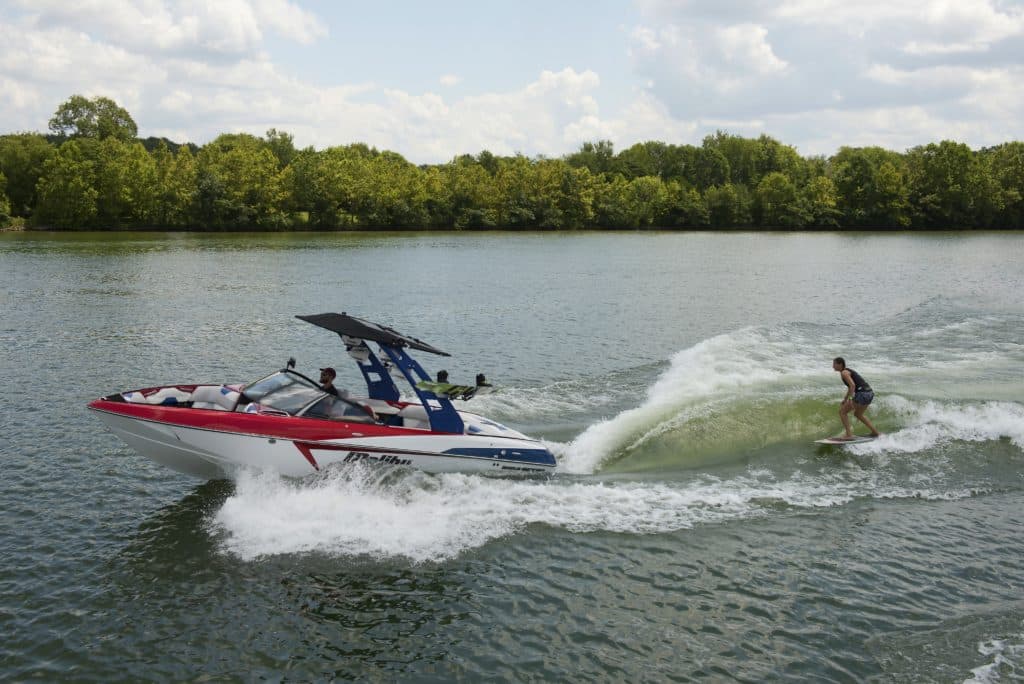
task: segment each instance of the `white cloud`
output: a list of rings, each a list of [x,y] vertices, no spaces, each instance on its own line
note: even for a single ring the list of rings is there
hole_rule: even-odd
[[[304,44],[328,35],[322,20],[288,0],[228,0],[213,4],[198,0],[23,0],[0,16],[0,118],[7,130],[42,130],[58,104],[74,93],[110,96],[131,111],[143,134],[204,143],[220,133],[244,131],[260,135],[272,127],[293,133],[297,144],[322,147],[359,141],[400,152],[415,162],[435,162],[486,149],[498,154],[559,155],[575,150],[582,142],[608,138],[620,149],[647,139],[692,143],[719,128],[746,135],[768,133],[809,153],[830,153],[843,144],[880,144],[898,149],[954,136],[976,146],[1024,137],[1024,47],[1024,8],[992,0],[919,0],[915,2],[824,0],[638,0],[642,22],[623,30],[636,80],[631,90],[609,98],[609,84],[594,70],[557,64],[492,92],[469,92],[460,75],[446,74],[422,89],[388,87],[368,80],[324,84],[285,70],[268,55],[271,34]]]
[[[752,24],[740,24],[718,29],[716,38],[722,54],[728,63],[744,71],[762,74],[768,74],[785,70],[786,63],[775,55],[771,46],[766,39],[767,31],[763,26]]]
[[[6,77],[0,77],[0,102],[3,102],[2,109],[25,110],[34,109],[39,106],[41,99],[38,89],[27,83],[20,82]]]
[[[271,27],[277,32],[286,37],[304,44],[309,44],[322,37],[326,36],[328,32],[325,25],[313,14],[302,9],[296,3],[285,0],[256,0],[254,6],[256,18],[263,25]]]
[[[0,19],[0,79],[4,85],[3,119],[10,130],[42,130],[58,104],[72,94],[110,96],[128,109],[139,124],[141,135],[161,135],[202,144],[220,133],[244,131],[260,135],[272,127],[294,133],[297,144],[323,147],[359,141],[400,152],[415,161],[444,161],[460,153],[488,149],[499,154],[560,154],[571,151],[592,133],[622,136],[629,125],[620,120],[603,122],[595,94],[601,83],[596,72],[569,68],[541,71],[536,78],[510,90],[448,98],[433,92],[416,93],[369,83],[322,86],[284,73],[262,50],[269,18],[279,16],[275,29],[300,38],[318,33],[305,15],[286,2],[232,0],[227,4],[167,3],[154,0],[111,6],[88,0],[75,4],[38,0],[17,20]],[[633,115],[650,127],[651,114]],[[442,82],[455,85],[459,78],[450,74]]]
[[[646,55],[656,54],[662,47],[662,43],[659,39],[658,34],[654,29],[644,26],[634,27],[632,33],[632,37],[635,43],[636,53]]]
[[[641,141],[658,140],[679,143],[695,140],[697,126],[693,123],[678,121],[671,116],[661,102],[647,94],[641,93],[620,115],[608,118],[602,118],[596,115],[584,115],[563,128],[563,151],[577,150],[583,142],[609,139],[619,151]]]
[[[993,143],[993,130],[1004,140],[1022,137],[1024,114],[1011,84],[1024,60],[1024,7],[998,0],[922,0],[898,2],[887,0],[794,0],[717,3],[713,0],[642,0],[642,23],[632,29],[630,54],[636,74],[652,96],[664,102],[673,118],[698,124],[698,130],[709,130],[712,121],[733,121],[734,131],[750,134],[763,132],[825,153],[827,143],[852,144],[852,138],[886,141],[901,148],[961,133],[974,144]],[[816,120],[842,126],[835,136],[811,133],[821,129]],[[996,108],[992,95],[1003,93]]]
[[[327,34],[326,29],[314,15],[285,0],[219,0],[212,2],[197,0],[80,0],[71,3],[61,0],[21,0],[20,5],[25,8],[31,25],[43,31],[56,27],[73,27],[109,45],[143,53],[174,53],[197,56],[250,54],[259,48],[267,32],[273,32],[301,43],[309,43]]]
[[[887,0],[864,0],[854,3],[843,0],[788,0],[780,4],[775,15],[778,19],[810,26],[828,26],[841,29],[849,35],[864,37],[870,34],[878,38],[891,38],[893,45],[910,54],[945,54],[988,51],[996,42],[1024,35],[1024,7],[991,0],[921,0],[910,2],[891,2]]]

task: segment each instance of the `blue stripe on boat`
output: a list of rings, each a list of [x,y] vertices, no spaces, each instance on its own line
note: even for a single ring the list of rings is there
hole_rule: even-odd
[[[442,453],[449,455],[494,458],[546,465],[555,465],[555,457],[545,449],[477,448],[453,448]]]

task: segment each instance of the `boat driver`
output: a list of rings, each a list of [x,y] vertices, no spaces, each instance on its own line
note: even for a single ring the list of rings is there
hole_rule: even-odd
[[[339,397],[339,393],[336,387],[334,387],[333,383],[336,377],[336,372],[334,368],[330,367],[320,368],[320,384],[322,390],[336,397]]]
[[[330,367],[320,368],[320,384],[322,390],[342,400],[345,406],[342,415],[347,416],[355,416],[364,417],[368,416],[375,421],[379,420],[373,408],[357,400],[351,396],[347,390],[338,390],[333,384],[336,377],[336,372],[334,368]]]

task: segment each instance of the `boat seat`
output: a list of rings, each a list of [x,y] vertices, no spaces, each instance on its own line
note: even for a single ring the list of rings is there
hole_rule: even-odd
[[[167,405],[172,406],[181,405],[191,400],[192,393],[181,390],[176,387],[166,387],[158,390],[147,395],[140,391],[134,391],[122,393],[124,400],[129,403],[142,403],[158,405]]]
[[[240,397],[240,393],[222,385],[211,385],[207,386],[197,386],[192,395],[192,408],[228,411],[234,411]]]
[[[425,429],[429,429],[430,425],[429,418],[426,410],[423,406],[416,404],[411,404],[401,409],[397,415],[402,418],[402,426],[407,427]]]

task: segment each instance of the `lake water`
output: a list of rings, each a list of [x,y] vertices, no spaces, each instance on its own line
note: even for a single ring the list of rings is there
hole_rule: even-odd
[[[1024,234],[346,234],[256,235],[0,233],[0,370],[3,376],[0,512],[0,679],[57,681],[191,680],[552,681],[778,680],[837,681],[1020,681],[1024,676]],[[247,472],[236,482],[200,482],[158,466],[127,448],[84,408],[88,400],[113,391],[178,382],[249,381],[297,359],[299,371],[334,365],[347,385],[358,377],[335,337],[293,316],[340,310],[393,326],[454,354],[451,359],[419,355],[429,373],[446,368],[455,382],[484,371],[498,389],[467,407],[545,439],[560,458],[559,472],[549,479],[508,480],[354,467],[298,482]],[[840,432],[837,407],[844,391],[830,359],[842,354],[877,390],[871,416],[885,436],[873,443],[843,448],[817,447],[812,440]]]

